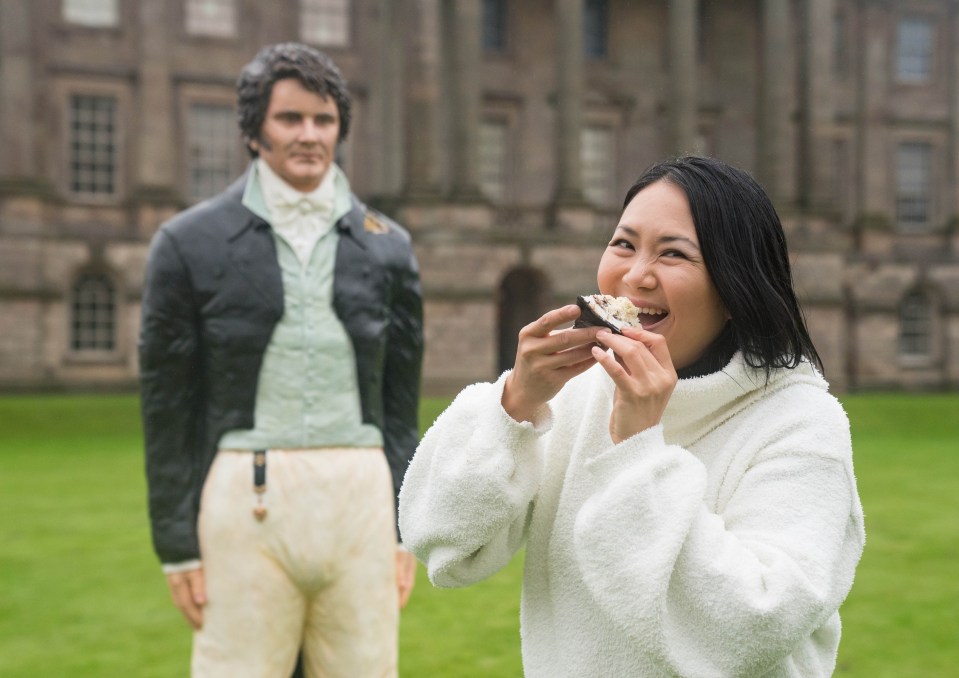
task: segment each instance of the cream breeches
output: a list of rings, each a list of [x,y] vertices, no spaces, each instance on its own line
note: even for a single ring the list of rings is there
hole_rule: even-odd
[[[398,610],[395,563],[396,548],[394,498],[388,465],[381,449],[268,450],[266,490],[261,499],[268,513],[261,522],[254,517],[253,456],[249,451],[219,451],[203,488],[199,521],[199,538],[208,596],[203,626],[193,637],[192,675],[203,678],[289,678],[302,646],[305,672],[309,678],[391,677],[397,674]]]

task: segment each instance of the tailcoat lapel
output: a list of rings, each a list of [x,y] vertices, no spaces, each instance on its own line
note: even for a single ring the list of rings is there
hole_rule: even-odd
[[[225,223],[229,225],[226,246],[229,261],[240,271],[242,279],[275,310],[281,315],[283,311],[283,294],[282,275],[277,257],[275,240],[269,224],[244,206],[241,201],[246,175],[228,189],[229,197]]]

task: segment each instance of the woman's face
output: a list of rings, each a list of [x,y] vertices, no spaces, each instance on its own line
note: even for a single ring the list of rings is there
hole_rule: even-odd
[[[700,357],[721,331],[729,316],[707,271],[686,196],[676,185],[660,179],[641,190],[626,207],[611,240],[600,261],[597,278],[600,293],[628,297],[642,312],[640,319],[645,329],[664,336],[676,369],[687,367]]]

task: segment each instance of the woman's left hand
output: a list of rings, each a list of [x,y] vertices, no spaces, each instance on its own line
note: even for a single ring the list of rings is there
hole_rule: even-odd
[[[638,328],[623,328],[621,336],[607,330],[597,333],[597,341],[614,351],[615,357],[599,347],[594,346],[592,352],[594,357],[604,368],[616,385],[609,429],[613,442],[618,443],[659,423],[677,381],[677,377],[664,337]]]

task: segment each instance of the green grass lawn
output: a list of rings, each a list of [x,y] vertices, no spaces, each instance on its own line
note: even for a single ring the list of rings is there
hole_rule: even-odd
[[[867,543],[854,586],[841,612],[844,629],[836,675],[874,678],[951,677],[959,674],[959,480],[959,394],[933,396],[887,395],[857,395],[843,399],[851,420],[858,485],[866,517]]]
[[[137,403],[134,396],[71,396],[0,397],[0,674],[3,678],[186,676],[190,634],[171,603],[149,544]],[[852,593],[843,609],[844,631],[837,675],[863,678],[944,677],[955,675],[959,660],[959,525],[959,395],[860,395],[843,398],[852,421],[859,487],[867,517],[867,546]],[[412,601],[402,616],[401,675],[405,677],[504,677],[521,675],[518,630],[519,593],[522,563],[519,558],[497,576],[468,590],[433,590],[421,570]],[[425,401],[421,420],[425,427],[445,405],[444,400]]]

